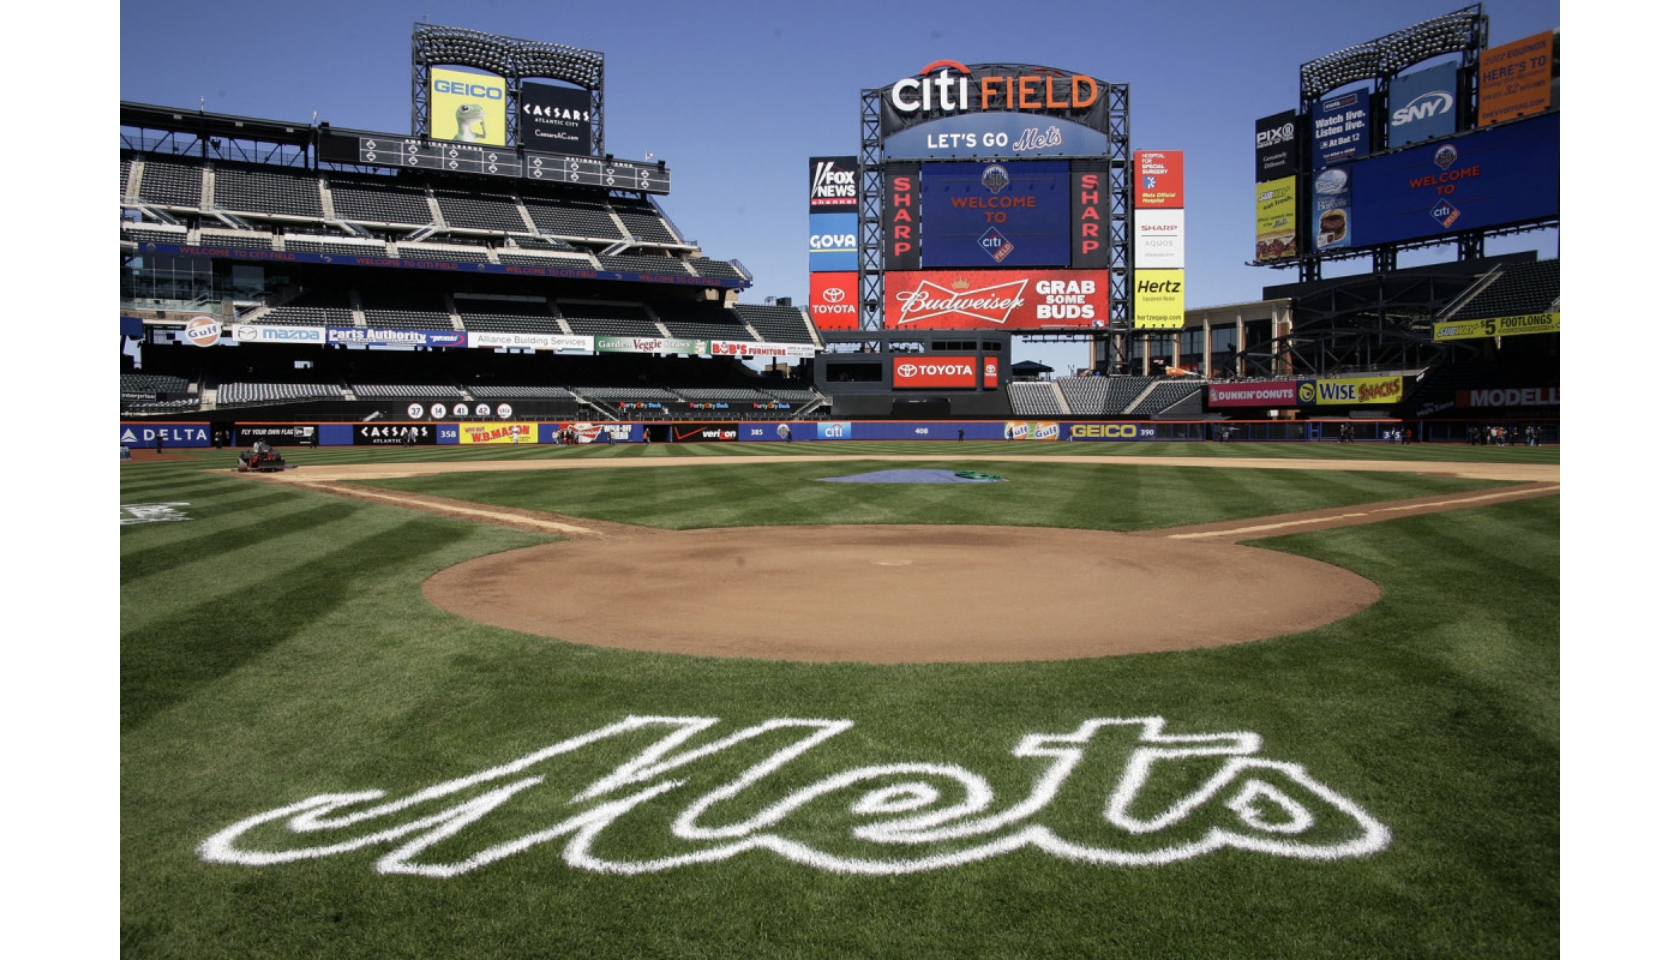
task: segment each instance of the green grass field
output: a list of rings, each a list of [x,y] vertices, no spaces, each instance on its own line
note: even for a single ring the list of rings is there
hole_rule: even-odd
[[[693,658],[579,646],[479,625],[432,608],[420,594],[427,575],[470,558],[546,541],[534,535],[231,476],[232,452],[200,452],[190,461],[132,462],[121,469],[123,505],[171,503],[190,520],[124,525],[121,532],[121,952],[134,957],[1535,957],[1559,952],[1559,498],[1541,498],[1259,542],[1349,568],[1380,584],[1384,598],[1353,618],[1307,633],[1205,651],[1033,664],[877,666]],[[1557,462],[1558,449],[1303,445],[843,444],[845,454],[932,454],[1009,479],[990,486],[852,486],[813,482],[885,464],[753,463],[765,455],[834,454],[836,445],[287,451],[302,466],[379,460],[646,457],[737,458],[654,470],[508,471],[381,481],[382,487],[668,528],[807,523],[979,523],[1131,530],[1485,488],[1496,484],[1398,473],[1188,469],[1123,462],[1163,455]],[[305,834],[270,813],[326,794],[346,795]],[[975,584],[976,602],[1054,605],[1056,596],[1012,596],[1003,557],[998,582]],[[1181,754],[1140,765],[1144,734],[1137,720],[1156,717]],[[1038,452],[1092,457],[1093,464],[987,462],[984,458]],[[882,827],[965,803],[975,809],[895,832]],[[1123,623],[1126,583],[1068,584],[1110,594]],[[1260,761],[1226,783],[1238,742]],[[1126,786],[1128,824],[1116,825],[1113,798]],[[1057,768],[1054,748],[1080,759]]]

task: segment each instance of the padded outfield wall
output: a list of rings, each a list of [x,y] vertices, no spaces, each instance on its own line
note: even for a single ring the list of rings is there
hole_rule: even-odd
[[[1465,443],[1473,431],[1502,426],[1518,438],[1530,423],[1539,429],[1543,443],[1560,442],[1560,422],[1557,418],[1493,417],[1481,419],[1436,420],[1361,419],[1217,421],[969,420],[891,421],[604,422],[600,421],[475,423],[239,423],[222,443],[229,448],[247,446],[258,439],[278,447],[404,446],[404,430],[411,446],[495,445],[511,447],[554,444],[561,429],[572,428],[581,444],[699,442],[805,442],[931,440],[1099,442],[1337,442],[1343,422],[1352,425],[1354,442],[1400,442],[1409,428],[1417,442]],[[166,448],[212,448],[215,439],[210,421],[124,421],[119,424],[119,443],[132,449],[153,450],[160,432]]]

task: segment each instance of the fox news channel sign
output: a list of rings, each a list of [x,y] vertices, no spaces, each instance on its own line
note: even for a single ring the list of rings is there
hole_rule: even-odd
[[[883,155],[888,159],[996,159],[1042,157],[1101,157],[1109,155],[1107,128],[1108,85],[1089,76],[1053,68],[1012,64],[977,64],[972,68],[954,60],[937,60],[913,74],[877,91],[882,100]]]
[[[809,161],[809,214],[838,213],[856,214],[858,207],[859,160],[855,157],[812,157]]]

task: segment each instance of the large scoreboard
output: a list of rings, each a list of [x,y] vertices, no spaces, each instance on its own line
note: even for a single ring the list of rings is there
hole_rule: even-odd
[[[864,154],[882,157],[874,263],[860,277],[866,300],[877,303],[883,328],[999,328],[1013,330],[1106,330],[1117,299],[1111,269],[1115,261],[1116,223],[1127,198],[1114,196],[1113,157],[1125,155],[1112,140],[1112,85],[1081,73],[1043,66],[936,60],[913,75],[865,95],[879,106],[879,144],[865,144]]]
[[[671,193],[671,174],[664,165],[571,155],[545,153],[514,147],[501,147],[380,134],[335,130],[323,133],[320,143],[322,161],[380,167],[441,171],[534,180],[662,194]]]

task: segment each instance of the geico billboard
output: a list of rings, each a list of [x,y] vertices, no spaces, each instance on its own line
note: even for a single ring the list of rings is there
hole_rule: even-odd
[[[1151,424],[1127,423],[1073,423],[1064,425],[1070,441],[1109,441],[1132,440],[1155,440],[1155,426]]]
[[[1107,325],[1109,306],[1109,274],[1100,270],[1023,271],[1017,270],[975,270],[971,271],[905,271],[885,273],[885,326],[889,328],[956,329],[993,327],[1011,329],[1031,329],[1053,327],[1099,328]]]
[[[894,389],[946,388],[975,388],[978,384],[976,358],[972,356],[904,356],[894,359],[892,366],[892,385]]]
[[[430,107],[430,135],[432,139],[506,147],[506,81],[498,77],[433,67],[429,79]]]

